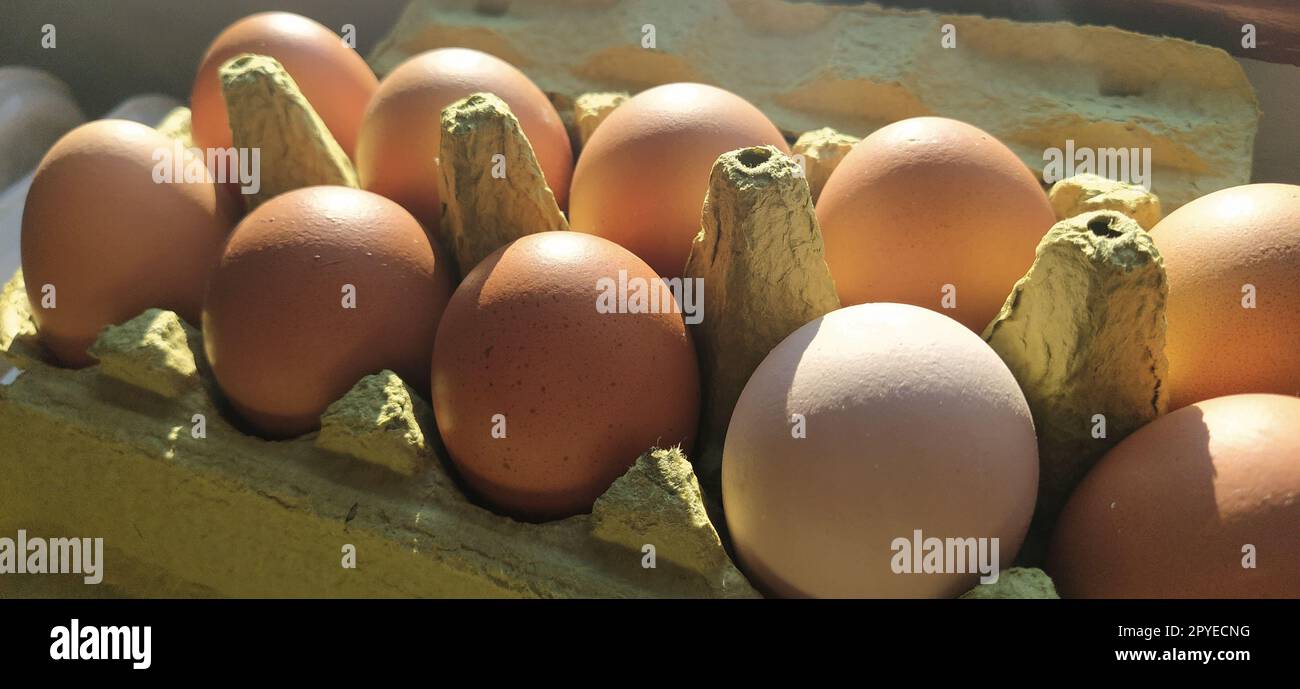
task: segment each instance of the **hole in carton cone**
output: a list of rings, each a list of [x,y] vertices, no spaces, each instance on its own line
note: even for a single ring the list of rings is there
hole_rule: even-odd
[[[1116,238],[1122,235],[1123,233],[1111,227],[1112,217],[1101,216],[1093,219],[1088,222],[1088,228],[1093,234],[1101,237]]]
[[[767,148],[763,147],[752,147],[741,151],[737,156],[737,160],[745,167],[749,169],[756,168],[770,160],[772,151]]]

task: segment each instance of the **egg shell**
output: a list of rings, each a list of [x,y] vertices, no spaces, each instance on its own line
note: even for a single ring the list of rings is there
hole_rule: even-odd
[[[597,310],[601,279],[619,280],[619,271],[627,271],[627,285],[638,279],[657,285],[659,278],[645,263],[618,245],[591,235],[558,231],[528,235],[503,247],[480,263],[462,282],[447,307],[436,341],[432,383],[435,414],[447,451],[469,486],[492,506],[512,516],[530,520],[553,519],[589,511],[596,499],[649,448],[680,444],[689,451],[698,422],[699,382],[695,351],[680,313],[603,313]],[[493,437],[503,427],[506,437]]]
[[[334,32],[309,18],[286,12],[266,12],[250,15],[231,24],[216,37],[202,59],[191,91],[192,131],[195,144],[202,148],[227,148],[232,146],[232,137],[218,71],[225,62],[245,52],[273,57],[284,67],[345,152],[353,156],[365,108],[378,86],[378,80],[365,61]]]
[[[660,275],[671,278],[681,276],[695,236],[700,230],[702,208],[712,167],[720,154],[749,146],[772,145],[788,155],[790,149],[779,131],[755,106],[736,95],[716,87],[691,83],[674,83],[645,90],[619,106],[598,126],[580,155],[574,174],[569,207],[570,229],[609,238],[643,259]]]
[[[857,144],[831,174],[815,207],[824,240],[826,260],[844,305],[878,301],[907,303],[940,311],[979,333],[994,319],[1015,283],[1033,263],[1035,247],[1055,222],[1053,210],[1037,179],[1012,151],[986,132],[964,122],[938,117],[917,117],[886,125]],[[955,288],[956,307],[945,308],[944,301],[946,284]]]
[[[1300,394],[1300,220],[1300,186],[1284,184],[1253,184],[1216,191],[1180,207],[1152,228],[1152,237],[1162,256],[1169,281],[1167,355],[1169,362],[1169,385],[1172,409],[1214,397],[1249,392]],[[1252,297],[1254,308],[1244,308]]]
[[[364,376],[391,369],[415,390],[427,394],[432,346],[438,323],[451,291],[450,281],[437,262],[429,240],[420,224],[396,203],[369,192],[334,185],[302,188],[272,198],[245,217],[232,234],[212,278],[202,314],[205,349],[218,384],[235,411],[258,433],[269,438],[293,437],[318,428],[320,414]],[[348,308],[347,296],[355,296],[354,308]]]
[[[238,217],[235,202],[217,188],[201,164],[196,167],[203,181],[155,183],[155,168],[171,158],[154,159],[155,153],[174,154],[173,142],[148,126],[124,120],[100,120],[82,125],[63,136],[47,153],[38,168],[26,198],[22,222],[21,251],[25,282],[41,341],[60,363],[73,367],[89,366],[94,360],[85,352],[105,326],[123,323],[150,308],[171,309],[191,323],[198,323],[208,273],[215,265],[228,232]],[[45,308],[46,285],[53,286],[54,308]]]
[[[1267,394],[1247,394],[1222,397],[1192,404],[1153,421],[1117,444],[1096,466],[1075,491],[1057,523],[1047,566],[1062,596],[1096,598],[1300,598],[1300,398]],[[1253,550],[1254,567],[1245,567],[1247,546]]]
[[[548,97],[517,68],[494,56],[479,51],[460,48],[446,48],[421,53],[402,63],[384,78],[366,111],[357,151],[357,170],[362,187],[399,202],[430,228],[438,227],[441,212],[438,165],[441,112],[445,107],[476,92],[490,92],[505,101],[517,119],[534,152],[544,176],[562,210],[566,206],[573,165],[572,150],[566,127]],[[485,171],[493,162],[484,161]]]
[[[915,529],[926,538],[997,538],[1000,568],[1011,566],[1034,511],[1038,474],[1035,432],[1028,404],[1007,367],[979,337],[946,316],[909,305],[879,303],[845,307],[808,323],[783,340],[756,369],[739,398],[727,432],[722,469],[723,502],[739,564],[753,583],[769,594],[788,597],[954,597],[979,584],[979,573],[895,573],[891,565],[894,538],[912,539]]]

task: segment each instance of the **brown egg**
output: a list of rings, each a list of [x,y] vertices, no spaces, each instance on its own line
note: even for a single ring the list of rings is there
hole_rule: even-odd
[[[520,519],[541,520],[564,517],[590,510],[595,500],[648,449],[682,444],[689,450],[696,427],[699,407],[699,383],[695,351],[680,313],[662,312],[610,312],[598,301],[625,270],[626,295],[634,297],[636,286],[661,284],[657,275],[641,260],[612,242],[591,235],[569,232],[544,232],[519,238],[485,259],[463,281],[448,304],[435,344],[432,386],[437,422],[450,456],[470,487],[494,507]]]
[[[789,149],[779,130],[754,105],[725,90],[700,84],[674,83],[645,90],[617,107],[596,130],[582,151],[575,169],[569,207],[571,229],[608,238],[642,258],[660,275],[670,278],[682,275],[691,244],[700,227],[702,209],[712,166],[720,154],[748,146],[772,145],[787,153]]]
[[[1152,228],[1152,237],[1162,256],[1169,281],[1167,355],[1169,362],[1169,385],[1172,409],[1222,395],[1249,392],[1300,394],[1300,220],[1300,186],[1284,184],[1253,184],[1216,191],[1180,207]]]
[[[985,342],[950,318],[910,305],[880,303],[844,307],[809,323],[785,338],[756,369],[738,400],[726,435],[722,481],[725,512],[739,563],[751,581],[769,594],[791,597],[954,597],[974,587],[984,577],[1011,565],[1024,538],[1036,501],[1039,460],[1030,409],[1012,373]],[[947,556],[949,539],[971,539],[976,551],[962,549],[963,559]],[[927,539],[941,539],[944,557],[927,562]]]
[[[226,61],[242,53],[254,53],[275,58],[291,76],[345,152],[353,156],[365,108],[378,85],[377,79],[364,60],[330,29],[306,17],[286,12],[266,12],[248,16],[232,24],[219,34],[208,49],[199,67],[191,92],[192,128],[195,143],[202,148],[227,148],[233,144],[218,72]]]
[[[363,377],[389,368],[415,389],[426,393],[434,335],[451,290],[448,277],[436,262],[430,243],[420,224],[397,204],[370,192],[335,186],[316,186],[284,193],[259,206],[235,228],[214,273],[203,309],[204,343],[217,382],[236,412],[260,434],[272,438],[294,437],[318,428],[321,413]]]
[[[94,360],[85,352],[105,326],[124,322],[153,307],[172,310],[197,325],[207,278],[237,217],[235,202],[216,188],[199,158],[188,158],[194,181],[156,176],[175,154],[173,142],[148,126],[123,120],[100,120],[83,125],[66,134],[48,151],[37,170],[26,199],[22,223],[21,252],[27,291],[42,342],[60,363],[74,367],[90,365]]]
[[[1031,266],[1036,246],[1055,221],[1053,209],[1035,177],[1013,152],[992,136],[970,124],[938,117],[917,117],[884,126],[856,145],[831,174],[816,205],[824,240],[826,260],[843,304],[883,301],[907,303],[940,311],[978,333],[996,316],[1015,283]]]
[[[1049,556],[1049,570],[1061,595],[1094,598],[1300,598],[1300,399],[1281,395],[1249,394],[1223,397],[1195,403],[1151,422],[1116,445],[1078,486],[1058,521]]]
[[[399,202],[430,228],[438,228],[440,209],[437,160],[440,141],[440,114],[447,105],[476,92],[490,92],[504,100],[518,120],[533,149],[543,173],[562,210],[566,206],[573,161],[570,140],[560,116],[544,93],[513,65],[491,55],[470,49],[448,48],[423,52],[405,61],[385,77],[365,113],[356,158],[361,186]]]

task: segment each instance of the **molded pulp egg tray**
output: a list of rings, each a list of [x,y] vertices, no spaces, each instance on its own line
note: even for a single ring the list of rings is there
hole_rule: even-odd
[[[105,538],[104,585],[81,587],[79,576],[27,577],[13,583],[15,595],[234,596],[753,597],[759,595],[731,561],[712,519],[721,518],[680,449],[648,449],[586,514],[543,524],[521,523],[471,503],[445,460],[430,407],[389,370],[366,377],[324,414],[320,431],[291,441],[269,442],[233,427],[204,359],[201,334],[170,311],[151,310],[103,332],[91,352],[100,363],[78,371],[52,366],[39,346],[20,270],[0,293],[0,358],[15,368],[0,384],[0,532],[33,531]],[[796,145],[814,191],[855,139],[819,127],[862,135],[896,119],[932,113],[972,122],[1005,142],[1033,168],[1061,131],[1069,131],[1080,147],[1118,141],[1159,151],[1158,193],[1167,211],[1213,189],[1248,183],[1258,107],[1239,67],[1222,51],[1182,41],[1059,23],[1033,24],[922,12],[788,4],[774,0],[684,4],[672,13],[656,12],[651,2],[623,0],[598,13],[569,2],[516,3],[506,15],[481,15],[456,3],[414,2],[369,60],[380,77],[409,55],[453,44],[494,53],[517,65],[553,99],[579,143],[623,93],[673,81],[702,81],[730,89],[765,111]],[[968,595],[979,597],[1055,597],[1050,581],[1036,569],[1014,569]],[[928,49],[944,24],[953,24],[976,56]],[[654,15],[658,47],[645,50],[626,27],[639,26]],[[343,548],[356,547],[358,569],[339,567]],[[1114,291],[1147,289],[1112,279]],[[1102,220],[1118,227],[1128,219],[1110,212]],[[1135,395],[1159,380],[1136,383]]]

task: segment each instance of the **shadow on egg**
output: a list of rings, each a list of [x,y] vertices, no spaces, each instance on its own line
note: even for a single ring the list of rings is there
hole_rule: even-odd
[[[1046,565],[1062,596],[1089,598],[1214,598],[1300,596],[1300,549],[1295,546],[1294,527],[1300,517],[1300,507],[1287,497],[1300,489],[1300,471],[1293,462],[1300,449],[1300,399],[1282,395],[1250,394],[1215,398],[1177,410],[1146,425],[1111,449],[1076,489],[1056,525]]]

